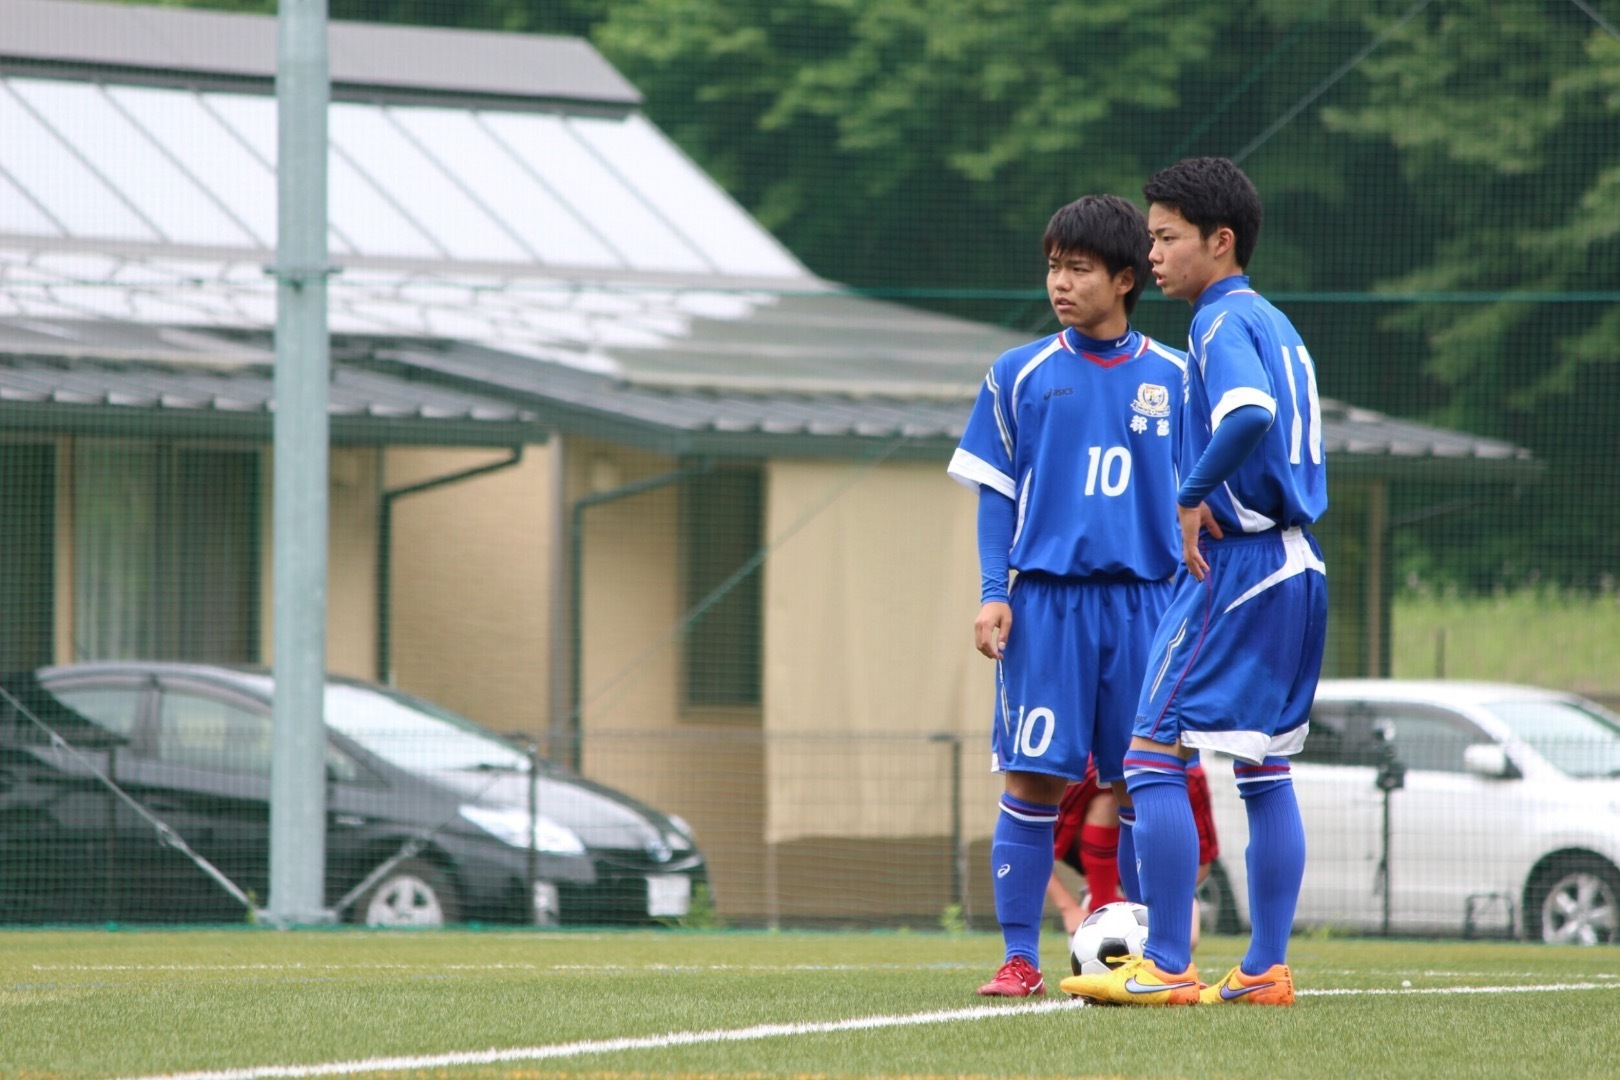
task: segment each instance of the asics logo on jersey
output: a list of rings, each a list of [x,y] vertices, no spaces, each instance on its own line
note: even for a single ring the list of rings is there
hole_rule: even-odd
[[[997,869],[996,876],[999,878],[1003,878],[1010,872],[1011,868],[1010,864],[1003,864]]]
[[[1153,984],[1140,983],[1134,975],[1128,978],[1124,984],[1127,991],[1137,994],[1155,993],[1168,990],[1173,990],[1193,987],[1198,984],[1194,981],[1183,981],[1171,983]]]
[[[1071,395],[1075,392],[1072,387],[1066,387],[1064,388],[1056,388],[1048,389],[1043,395],[1043,400],[1048,400],[1055,396],[1064,396]]]
[[[1222,999],[1228,1001],[1235,1000],[1254,992],[1272,987],[1276,985],[1273,981],[1251,985],[1241,986],[1234,988],[1224,983],[1220,984],[1219,991]]]

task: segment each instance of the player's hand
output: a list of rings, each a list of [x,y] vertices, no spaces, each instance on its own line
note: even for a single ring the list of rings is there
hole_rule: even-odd
[[[1190,573],[1199,581],[1204,581],[1208,571],[1208,565],[1198,546],[1200,530],[1207,530],[1214,539],[1222,539],[1224,534],[1213,516],[1206,503],[1201,502],[1197,507],[1189,508],[1178,504],[1177,511],[1182,534],[1184,561]]]
[[[974,624],[975,644],[978,651],[986,657],[998,660],[1002,658],[1012,621],[1012,614],[1009,604],[1003,601],[989,601],[982,606]]]

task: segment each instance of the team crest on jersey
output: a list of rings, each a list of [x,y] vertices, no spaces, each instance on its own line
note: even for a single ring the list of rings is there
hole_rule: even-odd
[[[1136,398],[1131,404],[1132,411],[1148,417],[1167,417],[1170,412],[1170,396],[1167,387],[1155,384],[1144,383],[1139,386]]]

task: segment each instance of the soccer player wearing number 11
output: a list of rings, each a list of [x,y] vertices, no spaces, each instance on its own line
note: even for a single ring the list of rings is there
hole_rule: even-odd
[[[1184,366],[1183,356],[1132,329],[1128,318],[1149,276],[1147,222],[1139,209],[1119,197],[1093,194],[1057,210],[1044,234],[1048,292],[1060,331],[1005,353],[992,364],[947,473],[977,493],[982,606],[975,622],[975,645],[998,665],[991,766],[1004,774],[1005,788],[992,838],[991,869],[997,916],[1004,935],[1005,962],[980,995],[1021,998],[1044,993],[1037,945],[1054,857],[1053,837],[1064,787],[1083,777],[1091,754],[1102,782],[1123,782],[1121,767],[1154,628],[1169,596],[1181,546],[1174,513],[1176,413]]]
[[[1156,635],[1123,772],[1135,809],[1134,841],[1142,865],[1139,883],[1151,927],[1143,956],[1107,974],[1063,979],[1062,990],[1103,1004],[1292,1004],[1295,990],[1285,957],[1305,861],[1304,836],[1287,760],[1302,747],[1323,656],[1327,614],[1326,568],[1309,528],[1327,508],[1327,488],[1315,367],[1290,320],[1251,289],[1246,270],[1263,218],[1259,197],[1248,177],[1226,158],[1184,160],[1155,174],[1145,186],[1155,279],[1166,295],[1192,302],[1181,458],[1183,477],[1177,497],[1185,568]],[[1188,932],[1197,866],[1197,837],[1186,794],[1186,761],[1197,748],[1230,753],[1249,826],[1247,857],[1252,936],[1243,961],[1215,985],[1203,987],[1191,962]]]

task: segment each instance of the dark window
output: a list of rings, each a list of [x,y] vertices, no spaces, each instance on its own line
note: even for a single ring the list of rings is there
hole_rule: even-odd
[[[95,686],[62,689],[55,691],[56,698],[71,709],[109,731],[126,739],[134,737],[143,690],[138,686]]]
[[[1488,737],[1465,718],[1419,707],[1394,705],[1379,707],[1377,720],[1388,725],[1397,758],[1411,769],[1461,773],[1465,772],[1464,755],[1466,746],[1490,741]]]
[[[75,656],[79,659],[169,659],[210,662],[250,662],[259,660],[260,568],[260,458],[258,452],[84,439],[75,450]]]
[[[219,771],[240,772],[269,777],[271,765],[271,720],[264,712],[213,698],[169,691],[163,697],[159,718],[157,758],[166,763]]]
[[[1306,744],[1295,760],[1309,763],[1346,766],[1377,766],[1381,760],[1381,751],[1373,714],[1365,703],[1338,703],[1316,704],[1312,711]]]
[[[1305,745],[1295,759],[1300,762],[1333,765],[1344,764],[1344,750],[1346,738],[1347,716],[1345,707],[1319,704],[1312,711]]]
[[[0,595],[5,596],[5,617],[0,620],[0,672],[24,671],[53,662],[54,656],[53,598],[54,588],[55,484],[55,448],[47,444],[0,444]]]
[[[761,573],[755,562],[762,544],[764,487],[761,469],[727,467],[697,477],[683,484],[681,509],[684,550],[684,609],[693,615],[685,637],[685,700],[693,706],[758,706],[761,700]]]

